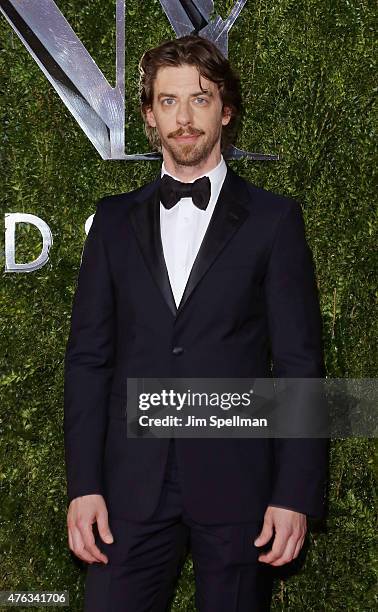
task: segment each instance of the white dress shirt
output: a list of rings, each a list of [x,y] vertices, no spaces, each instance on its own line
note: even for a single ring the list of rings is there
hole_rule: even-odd
[[[217,166],[210,171],[198,177],[191,182],[202,176],[208,176],[211,183],[211,196],[206,210],[202,210],[195,206],[191,197],[182,197],[177,204],[170,209],[166,209],[160,201],[160,222],[163,251],[170,282],[177,307],[181,300],[190,272],[208,226],[227,172],[227,166],[222,155],[221,160]],[[178,178],[167,171],[163,161],[160,175],[167,174],[177,180]]]

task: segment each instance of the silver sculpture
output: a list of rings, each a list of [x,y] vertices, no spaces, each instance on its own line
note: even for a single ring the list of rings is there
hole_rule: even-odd
[[[124,159],[124,127],[125,105],[124,89],[125,7],[124,0],[116,0],[116,84],[114,88],[110,85],[97,65],[58,8],[53,0],[0,0],[0,9],[23,43],[103,159]]]
[[[228,33],[239,15],[247,0],[237,0],[228,17],[225,21],[218,15],[210,21],[210,18],[214,8],[212,0],[183,0],[179,1],[171,0],[159,0],[178,38],[187,35],[195,33],[213,42],[219,49],[225,57],[228,57]]]

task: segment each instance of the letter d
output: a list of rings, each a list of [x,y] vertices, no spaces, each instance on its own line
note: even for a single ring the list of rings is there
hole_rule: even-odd
[[[10,213],[5,215],[5,272],[30,272],[38,269],[47,263],[49,257],[48,253],[53,241],[52,235],[49,226],[41,219],[33,214],[23,213]],[[26,263],[15,263],[15,231],[16,223],[27,223],[32,224],[38,229],[42,236],[43,243],[40,255],[33,261]]]

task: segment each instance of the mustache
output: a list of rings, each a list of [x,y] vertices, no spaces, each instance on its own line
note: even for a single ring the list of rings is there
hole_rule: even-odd
[[[168,134],[168,138],[173,138],[177,137],[184,136],[200,135],[204,133],[202,130],[198,130],[194,128],[188,128],[187,130],[183,130],[183,128],[180,128],[174,132],[172,132]]]

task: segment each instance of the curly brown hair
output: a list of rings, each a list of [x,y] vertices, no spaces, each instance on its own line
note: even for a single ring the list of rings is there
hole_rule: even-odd
[[[150,49],[145,52],[139,62],[139,71],[140,75],[139,86],[140,109],[144,122],[144,127],[146,135],[153,148],[161,151],[161,144],[157,129],[148,125],[146,118],[146,109],[152,108],[153,98],[153,86],[159,68],[169,66],[180,66],[185,64],[196,66],[201,76],[217,84],[223,106],[231,108],[231,118],[228,124],[222,127],[221,144],[221,149],[223,153],[236,139],[237,131],[243,109],[240,88],[240,77],[231,66],[229,62],[212,42],[198,35],[187,35],[174,40],[165,41],[158,46]]]

